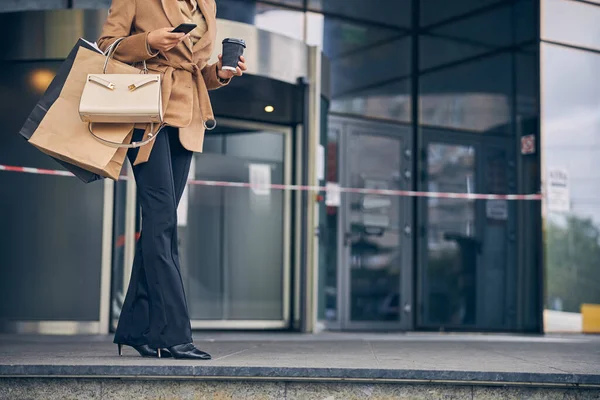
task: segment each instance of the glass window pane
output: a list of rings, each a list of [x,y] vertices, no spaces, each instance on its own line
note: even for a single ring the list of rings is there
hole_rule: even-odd
[[[539,15],[538,2],[534,0],[520,0],[514,6],[514,12],[513,14],[515,30],[515,36],[516,44],[522,43],[527,41],[538,40],[540,33],[537,27],[537,20]]]
[[[511,55],[504,53],[496,56],[488,57],[482,59],[422,75],[420,82],[420,122],[425,125],[441,126],[445,127],[478,132],[493,132],[510,133],[512,87],[511,70]]]
[[[253,25],[255,21],[256,9],[256,1],[238,0],[219,0],[217,6],[217,18],[241,22]]]
[[[308,13],[308,40],[310,44],[322,46],[330,61],[332,89],[332,110],[336,112],[365,115],[404,121],[410,120],[410,78],[411,42],[410,37],[393,29],[379,28],[350,22],[313,13]]]
[[[544,155],[545,187],[548,188],[550,174],[554,171],[562,171],[567,177],[569,196],[564,208],[546,201],[545,251],[546,273],[546,307],[553,310],[579,313],[581,303],[600,303],[600,269],[597,264],[600,254],[600,173],[598,153],[600,146],[600,85],[597,74],[600,69],[600,55],[594,53],[543,43],[541,64],[543,68],[542,75],[542,151]]]
[[[431,29],[420,37],[420,68],[425,69],[461,60],[467,58],[495,51],[501,48],[535,39],[535,18],[534,5],[532,0],[524,0],[501,7],[495,7],[489,11],[485,12]]]
[[[397,321],[401,319],[400,298],[402,255],[404,250],[401,246],[403,229],[402,198],[397,196],[385,196],[352,193],[344,195],[349,197],[349,212],[351,240],[349,264],[350,272],[350,321]],[[349,139],[349,156],[353,161],[350,166],[349,183],[350,187],[357,188],[399,190],[402,182],[397,176],[402,169],[402,143],[400,139],[359,133],[358,129]]]
[[[329,321],[338,321],[340,316],[338,309],[338,295],[340,288],[338,288],[338,232],[339,206],[329,206],[322,201],[319,206],[320,217],[319,252],[319,310],[318,319]],[[322,124],[321,139],[325,146],[325,182],[339,183],[338,149],[341,127],[339,123],[328,120],[327,105],[323,100],[322,109]]]
[[[410,66],[405,57],[409,53],[410,45],[410,39],[404,38],[387,43],[370,47],[370,48],[337,56],[331,59],[332,91],[334,98],[361,90],[366,90],[374,86],[379,86],[385,84],[389,81],[408,77],[410,73]]]
[[[289,36],[299,40],[304,40],[304,13],[301,11],[275,6],[270,4],[258,3],[254,1],[240,0],[219,0],[217,10],[217,17],[220,18],[255,25],[261,29]]]
[[[450,18],[454,18],[485,7],[495,3],[499,3],[504,0],[454,0],[450,1],[446,0],[420,0],[420,22],[422,26],[426,26],[446,20]]]
[[[256,7],[255,25],[259,28],[264,30],[281,34],[300,40],[304,40],[304,12],[278,7],[266,4],[258,3]]]
[[[12,1],[4,1],[0,2],[0,12],[12,12],[30,10],[40,10],[61,9],[67,7],[67,0],[38,0],[34,2],[30,1],[14,0]]]
[[[331,14],[342,17],[348,17],[392,26],[403,27],[410,27],[411,15],[411,1],[405,0],[394,0],[396,1],[384,0],[351,1],[345,0],[308,0],[308,8],[311,10]]]
[[[333,100],[331,106],[331,111],[346,114],[355,114],[378,118],[388,119],[406,122],[410,122],[412,118],[411,87],[410,79],[403,79],[372,88],[359,91],[341,96]]]
[[[285,191],[271,190],[267,192],[244,188],[197,186],[191,185],[184,194],[182,202],[186,218],[179,221],[180,252],[183,279],[186,287],[191,318],[195,320],[283,320],[283,281],[285,264],[284,253],[287,234],[284,230],[285,222]],[[251,166],[258,165],[270,172],[270,184],[284,184],[284,134],[220,126],[217,132],[207,136],[204,154],[195,156],[191,171],[191,178],[199,179],[249,183]]]
[[[516,88],[516,99],[517,115],[519,119],[526,120],[538,119],[538,98],[539,94],[538,83],[539,79],[538,60],[538,55],[539,51],[537,45],[533,45],[526,48],[519,50],[515,55],[516,68],[515,72]]]
[[[426,34],[420,36],[419,40],[420,52],[420,70],[427,69],[454,62],[488,52],[489,47],[485,45],[477,43],[470,43],[466,41],[462,41]]]
[[[0,269],[0,320],[54,320],[91,321],[98,320],[100,299],[100,273],[102,244],[103,196],[104,188],[101,182],[84,185],[76,178],[38,175],[0,171],[0,207],[1,212]],[[3,101],[0,113],[3,128],[0,132],[0,164],[56,170],[63,169],[60,165],[25,141],[18,133],[32,110],[62,64],[57,61],[0,63],[0,95]]]
[[[423,282],[424,322],[428,325],[462,325],[475,323],[476,291],[475,283],[476,259],[480,245],[475,236],[475,226],[476,202],[471,200],[455,199],[425,199],[427,217],[427,243],[426,254],[427,262]],[[427,190],[434,192],[470,193],[474,191],[476,167],[475,149],[471,146],[440,143],[430,143],[427,148]]]
[[[110,7],[112,0],[73,0],[73,8],[88,9],[101,9],[105,8],[107,9]]]
[[[542,30],[541,35],[542,39],[568,44],[596,49],[600,49],[600,25],[598,22],[600,19],[600,7],[576,1],[556,0],[543,0],[541,7],[541,24]]]
[[[291,6],[296,7],[303,8],[304,4],[304,0],[268,0],[272,3],[275,3],[287,6]]]

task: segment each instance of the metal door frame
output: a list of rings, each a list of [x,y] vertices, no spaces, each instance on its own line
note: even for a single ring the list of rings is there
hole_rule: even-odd
[[[414,325],[413,310],[413,270],[413,202],[411,198],[405,196],[401,202],[403,222],[399,225],[408,228],[399,245],[402,250],[402,266],[400,274],[400,304],[402,318],[398,322],[382,321],[362,321],[352,322],[350,313],[351,305],[351,288],[350,247],[345,245],[345,234],[348,230],[350,221],[348,197],[342,194],[338,222],[338,291],[337,295],[338,311],[338,321],[327,325],[332,327],[337,325],[341,330],[390,330],[405,331],[412,330]],[[412,131],[411,126],[334,117],[329,122],[334,122],[340,127],[339,144],[339,181],[342,187],[348,187],[349,175],[349,166],[351,162],[348,147],[350,135],[376,136],[396,139],[401,142],[401,152],[399,156],[401,161],[399,175],[406,177],[402,181],[401,189],[411,190],[414,177],[412,158]]]
[[[428,191],[426,178],[427,154],[429,144],[436,143],[442,144],[473,147],[475,152],[475,176],[473,180],[474,188],[474,193],[481,193],[480,188],[485,179],[486,168],[484,158],[488,148],[505,148],[509,157],[514,153],[514,138],[509,136],[505,137],[454,131],[450,131],[443,128],[428,127],[425,131],[421,132],[421,152],[423,156],[419,158],[419,170],[424,172],[418,182],[418,190]],[[440,328],[439,324],[424,323],[425,311],[425,302],[423,290],[425,281],[424,274],[420,272],[426,269],[428,258],[428,237],[427,233],[429,219],[425,199],[417,202],[418,229],[419,235],[417,239],[418,263],[416,271],[416,280],[415,303],[417,311],[415,317],[415,327],[427,329]],[[475,204],[475,237],[479,237],[485,228],[486,203],[478,200]],[[509,202],[508,230],[515,230],[516,208],[514,202]],[[477,323],[473,325],[443,325],[444,328],[461,330],[480,329]],[[509,252],[509,257],[516,256],[516,251]],[[516,174],[516,167],[512,173]],[[509,218],[512,214],[515,218]],[[481,256],[477,256],[479,261]]]

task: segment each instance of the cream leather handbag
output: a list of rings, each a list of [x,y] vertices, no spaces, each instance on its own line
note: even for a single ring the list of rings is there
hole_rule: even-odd
[[[81,120],[89,123],[89,131],[97,139],[103,143],[111,146],[123,148],[136,148],[144,145],[155,139],[158,132],[162,126],[163,118],[161,90],[161,74],[149,74],[145,62],[143,72],[139,74],[106,74],[109,61],[113,56],[118,46],[124,38],[119,38],[105,52],[106,59],[102,74],[88,74],[80,101],[79,112]],[[129,143],[119,143],[108,141],[93,133],[93,123],[147,123],[151,125],[151,132],[145,141]]]

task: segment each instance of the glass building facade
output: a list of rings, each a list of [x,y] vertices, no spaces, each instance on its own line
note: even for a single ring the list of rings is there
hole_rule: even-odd
[[[600,38],[597,20],[600,16],[600,4],[596,2],[574,2],[554,0],[543,0],[541,6],[542,29],[541,34],[541,110],[543,177],[549,195],[553,195],[545,204],[544,213],[545,253],[546,267],[545,284],[546,290],[545,305],[551,314],[560,312],[576,320],[583,304],[600,304],[600,268],[597,263],[600,246],[600,213],[599,204],[600,188],[594,166],[598,160],[600,104],[599,83],[595,73],[600,65]],[[571,330],[570,326],[557,325],[558,330]]]
[[[272,190],[267,197],[247,189],[189,186],[184,210],[180,212],[180,245],[190,309],[196,328],[247,328],[302,329],[297,322],[313,308],[314,330],[398,330],[542,332],[546,310],[546,328],[561,325],[566,312],[578,315],[582,303],[600,303],[600,271],[594,263],[600,236],[595,200],[600,192],[594,173],[598,102],[594,73],[600,52],[596,20],[600,5],[590,1],[554,0],[286,0],[275,1],[217,0],[218,18],[252,26],[273,34],[270,45],[283,51],[287,43],[300,43],[321,49],[323,82],[319,139],[315,150],[317,183],[322,186],[403,191],[500,194],[548,194],[543,200],[480,200],[418,196],[323,192],[316,204],[314,245],[296,247],[305,213],[295,192]],[[208,136],[205,154],[195,157],[191,179],[248,182],[248,168],[268,168],[272,184],[301,183],[293,160],[300,156],[302,101],[291,84],[247,76],[253,87],[237,86],[218,92],[216,112],[226,121],[223,128]],[[108,9],[110,0],[59,0],[10,3],[0,10],[7,13],[63,9]],[[126,246],[120,245],[112,250],[111,316],[116,319],[128,276]],[[115,185],[113,243],[121,243],[140,227],[126,224],[128,183],[120,182]],[[0,164],[21,165],[34,150],[14,144],[5,131],[0,138],[11,146],[0,146]],[[24,78],[3,83],[6,93],[16,93],[26,80],[28,68],[42,68],[42,64],[9,64],[13,74]],[[17,175],[0,175],[1,185],[33,185]],[[267,61],[282,71],[306,59],[279,59]],[[0,258],[3,264],[20,259],[18,248],[12,245]],[[19,281],[2,265],[0,282]],[[279,111],[266,117],[263,110],[267,103]],[[42,266],[50,251],[33,257]],[[10,135],[15,135],[22,120],[14,121]],[[47,62],[49,71],[61,64],[56,60]],[[266,63],[266,55],[258,53],[255,62]],[[7,310],[0,319],[18,318]],[[50,317],[43,315],[26,314],[25,319]],[[303,268],[312,269],[314,275],[303,276]],[[60,261],[77,266],[81,259]],[[17,226],[17,213],[8,225]]]

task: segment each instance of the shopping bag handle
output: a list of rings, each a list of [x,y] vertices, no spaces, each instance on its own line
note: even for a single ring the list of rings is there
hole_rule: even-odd
[[[111,147],[120,148],[126,148],[128,149],[141,147],[153,141],[165,125],[159,123],[157,131],[153,134],[155,123],[150,123],[150,132],[147,139],[139,142],[134,142],[127,144],[109,141],[98,136],[93,132],[93,124],[91,121],[88,125],[88,129],[92,136],[102,143],[107,145]]]
[[[116,39],[107,49],[104,54],[106,57],[103,69],[103,74],[106,74],[107,69],[108,65],[110,59],[113,58],[116,51],[118,47],[121,43],[127,37],[123,37]],[[144,74],[148,74],[148,70],[147,65],[145,60],[142,61],[143,65],[143,72]]]

